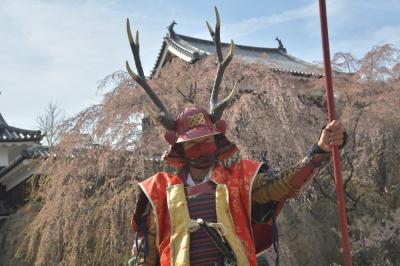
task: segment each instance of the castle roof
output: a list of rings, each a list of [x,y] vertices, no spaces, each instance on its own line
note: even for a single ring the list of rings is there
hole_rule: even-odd
[[[3,179],[4,176],[15,168],[19,165],[25,160],[32,159],[44,159],[48,157],[49,155],[49,148],[47,147],[35,144],[34,146],[25,149],[8,165],[0,169],[0,184],[2,184],[4,180]]]
[[[310,77],[314,77],[318,78],[323,77],[323,69],[317,65],[306,62],[288,53],[283,46],[281,41],[277,38],[279,44],[279,48],[272,48],[256,47],[241,45],[236,45],[235,53],[235,57],[238,57],[246,63],[258,63],[266,65],[275,72],[286,72],[296,76]],[[176,56],[189,63],[193,63],[209,55],[215,54],[215,47],[213,41],[196,38],[175,33],[171,27],[164,39],[152,71],[150,77],[153,78],[157,77],[167,58],[168,53]],[[221,43],[223,50],[228,49],[229,45],[228,43]]]
[[[43,137],[40,130],[28,130],[10,126],[7,124],[0,112],[0,143],[15,142],[39,142],[42,138]]]

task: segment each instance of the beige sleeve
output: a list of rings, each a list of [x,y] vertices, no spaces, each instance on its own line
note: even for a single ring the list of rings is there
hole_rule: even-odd
[[[269,181],[266,179],[267,173],[259,173],[255,178],[252,189],[252,201],[259,204],[264,204],[268,203],[272,201],[279,201],[286,198],[294,192],[287,184],[285,181],[287,178],[287,176],[282,176],[272,181]]]
[[[296,197],[312,179],[314,175],[321,165],[322,162],[330,161],[330,154],[322,154],[320,155],[316,155],[311,158],[306,157],[300,161],[295,166],[277,174],[273,174],[269,171],[266,173],[263,172],[258,174],[255,178],[252,188],[252,202],[260,204],[264,204],[273,201],[282,201],[291,198]]]
[[[140,257],[137,265],[145,266],[143,265],[150,266],[159,265],[159,257],[157,245],[156,240],[156,221],[155,216],[152,210],[150,210],[150,211],[147,218],[147,226],[148,230],[147,237],[148,252],[146,258],[146,262],[145,264],[143,256]]]

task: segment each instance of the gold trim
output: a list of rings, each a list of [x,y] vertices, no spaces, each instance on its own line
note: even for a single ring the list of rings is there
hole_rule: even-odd
[[[187,121],[189,127],[192,128],[202,125],[205,125],[206,123],[206,121],[203,113],[198,113],[187,117],[186,119],[186,123]]]
[[[185,192],[183,183],[167,187],[167,200],[168,208],[170,219],[170,246],[171,266],[190,266],[189,252],[190,240],[190,235],[188,226],[190,223],[190,217],[187,205]]]
[[[217,181],[218,180],[213,179],[213,174],[216,168],[219,167],[223,167],[222,165],[218,165],[216,162],[213,166],[214,167],[211,167],[208,174],[209,178],[209,180],[210,180],[217,185],[221,184]]]
[[[210,180],[214,182],[214,183],[218,185],[219,183],[215,180],[213,178],[213,172],[215,167],[216,169],[217,165],[218,164],[214,164],[210,169],[208,173],[209,179]]]
[[[226,228],[226,233],[225,237],[235,255],[237,265],[245,266],[249,264],[246,253],[246,249],[236,233],[233,221],[229,207],[229,195],[227,187],[225,184],[218,184],[216,188],[216,209],[217,219],[218,223],[222,223]]]
[[[252,207],[251,209],[252,203],[252,190],[255,179],[261,167],[264,163],[265,162],[260,162],[253,176],[249,185],[249,190],[248,194],[249,196],[248,203],[249,201],[248,211],[249,215],[248,220],[249,218],[249,224],[251,225],[252,215]],[[250,226],[251,231],[252,235],[252,239],[253,238],[253,234],[252,227]]]
[[[160,253],[159,246],[160,246],[159,235],[159,226],[157,212],[156,207],[154,203],[149,195],[142,184],[140,182],[138,185],[141,189],[148,199],[152,207],[152,209],[154,216],[156,220],[156,240],[158,253]]]

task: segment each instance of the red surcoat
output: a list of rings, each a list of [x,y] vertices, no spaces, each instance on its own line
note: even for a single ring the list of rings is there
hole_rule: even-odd
[[[239,239],[243,246],[248,265],[256,266],[256,254],[263,250],[271,245],[271,238],[265,234],[270,234],[271,228],[270,223],[260,225],[252,223],[251,216],[251,190],[254,179],[260,168],[262,163],[254,161],[245,160],[241,160],[229,168],[221,165],[216,165],[210,173],[210,179],[217,184],[227,188],[228,208],[226,215],[230,216],[233,223],[234,232]],[[176,228],[171,223],[169,206],[167,197],[168,189],[178,185],[183,185],[182,180],[177,176],[164,172],[160,172],[139,184],[155,211],[157,231],[157,238],[161,265],[172,265],[172,257],[175,252],[171,252],[171,245],[173,245],[171,238],[171,227]],[[134,230],[138,231],[134,218],[132,224]],[[217,206],[220,199],[216,196]],[[282,204],[277,208],[280,209]]]

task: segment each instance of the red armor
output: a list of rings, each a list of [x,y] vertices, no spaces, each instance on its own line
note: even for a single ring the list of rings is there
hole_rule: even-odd
[[[258,173],[263,163],[244,160],[236,162],[233,166],[224,168],[220,162],[230,157],[237,151],[237,147],[225,137],[226,124],[221,118],[224,110],[235,96],[236,83],[229,96],[218,103],[218,95],[224,72],[232,59],[235,47],[232,41],[228,56],[224,59],[222,54],[218,11],[216,10],[217,23],[214,32],[207,23],[210,32],[216,46],[218,63],[217,72],[211,94],[209,113],[202,108],[195,107],[187,108],[174,119],[148,84],[140,62],[138,38],[134,42],[127,20],[127,31],[138,74],[133,73],[127,62],[127,71],[131,76],[146,92],[157,107],[159,113],[148,107],[147,112],[167,129],[165,137],[170,145],[169,151],[164,154],[163,158],[168,164],[179,167],[182,173],[189,169],[199,153],[210,155],[210,182],[189,188],[186,187],[186,175],[178,176],[163,172],[158,173],[139,184],[140,195],[132,222],[133,229],[140,236],[145,235],[147,226],[154,230],[147,236],[152,238],[153,250],[159,256],[152,261],[159,261],[162,266],[199,265],[211,263],[219,263],[220,259],[216,248],[211,241],[207,241],[207,234],[194,219],[201,218],[217,229],[228,244],[238,265],[243,266],[247,265],[256,266],[256,254],[269,247],[272,242],[271,232],[272,228],[271,220],[262,220],[260,225],[255,223],[251,212],[253,204],[273,202],[275,207],[272,212],[277,215],[287,198],[295,196],[311,178],[316,168],[315,164],[320,162],[319,158],[312,164],[310,160],[304,160],[284,175],[276,177],[276,181],[270,182],[265,179],[265,173]],[[185,154],[181,143],[212,135],[215,136],[216,147],[208,145],[201,146],[198,151],[189,151]],[[145,207],[151,206],[151,210]]]

